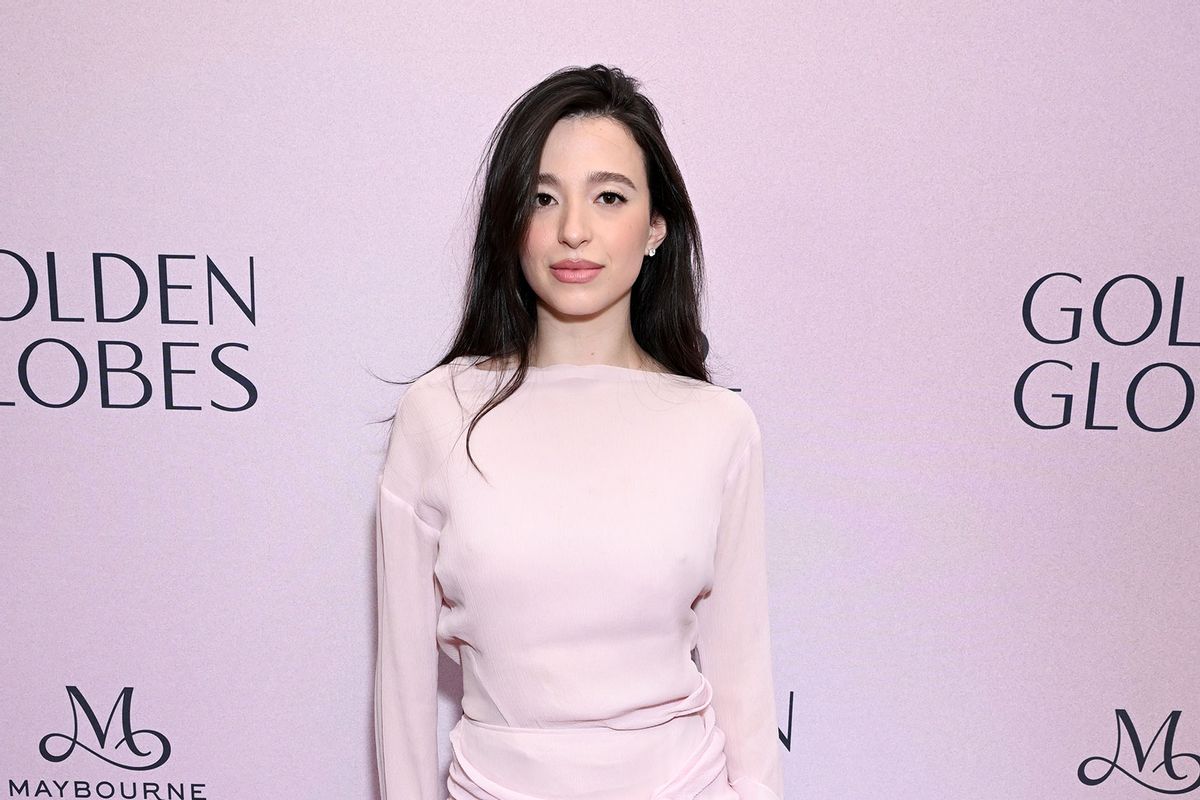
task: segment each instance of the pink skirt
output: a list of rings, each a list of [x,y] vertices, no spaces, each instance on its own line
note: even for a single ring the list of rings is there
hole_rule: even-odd
[[[739,800],[729,783],[724,752],[725,735],[717,725],[711,704],[711,687],[704,678],[694,709],[651,727],[619,730],[603,726],[562,728],[523,728],[486,723],[462,717],[450,732],[451,757],[447,782],[450,800]]]

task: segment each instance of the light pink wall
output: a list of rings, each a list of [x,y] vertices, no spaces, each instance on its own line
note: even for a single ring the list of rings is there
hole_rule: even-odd
[[[1175,751],[1200,750],[1196,617],[1197,413],[1167,433],[1137,430],[1124,413],[1124,390],[1138,369],[1163,361],[1198,375],[1198,351],[1167,343],[1175,277],[1186,277],[1179,338],[1200,341],[1200,14],[1192,4],[1047,4],[753,5],[699,13],[692,4],[357,5],[254,4],[10,7],[0,13],[0,246],[28,258],[44,283],[47,250],[56,254],[62,314],[88,318],[92,252],[117,252],[153,271],[158,254],[190,254],[169,275],[199,288],[173,293],[170,308],[202,325],[161,325],[154,303],[130,323],[51,322],[45,290],[27,317],[0,325],[0,413],[3,512],[0,779],[158,780],[206,784],[204,797],[369,797],[375,789],[370,699],[374,644],[372,490],[386,430],[367,421],[388,415],[399,392],[368,373],[409,379],[430,366],[449,341],[469,243],[470,181],[490,129],[518,94],[559,66],[610,62],[637,76],[661,111],[699,215],[709,270],[707,321],[718,382],[740,387],[758,414],[766,445],[780,726],[795,692],[786,780],[792,798],[1099,797],[1075,777],[1080,760],[1115,752],[1117,708],[1127,709],[1146,747],[1171,710],[1182,710]],[[95,380],[73,407],[48,410],[27,399],[17,377],[21,351],[48,335],[74,344],[94,371],[98,339],[130,340],[143,349],[155,396],[142,410],[102,410]],[[150,774],[119,770],[79,750],[59,765],[38,755],[42,735],[71,730],[68,684],[78,686],[103,719],[124,686],[133,686],[133,724],[168,736],[172,758]],[[1130,348],[1104,343],[1091,326],[1091,304],[1103,283],[1127,272],[1148,277],[1165,296],[1164,316],[1153,336]],[[1056,392],[1076,395],[1070,426],[1036,431],[1017,418],[1012,392],[1023,369],[1050,357],[1074,366],[1030,379],[1029,413],[1053,418]],[[1034,301],[1034,321],[1050,336],[1069,330],[1063,306],[1084,308],[1083,335],[1066,346],[1037,343],[1022,326],[1022,299],[1036,278],[1060,270],[1083,280],[1049,282]],[[1148,317],[1146,289],[1125,281],[1109,293],[1104,317],[1115,337],[1132,337]],[[218,291],[211,327],[202,286],[208,256],[245,292],[254,257],[255,325]],[[1154,425],[1174,416],[1183,398],[1179,376],[1158,370],[1143,382],[1137,406]],[[208,359],[226,341],[245,344],[227,358],[258,387],[257,405],[241,414],[215,410],[246,395]],[[201,412],[163,410],[161,342],[196,342],[177,353],[176,402],[206,406]],[[43,349],[30,366],[49,395],[69,392],[71,364]],[[1164,789],[1187,785],[1198,765],[1181,758],[1182,783],[1163,777],[1160,735],[1143,778]],[[21,272],[0,256],[0,316],[20,305]],[[1118,430],[1084,429],[1091,362],[1101,364],[1095,419]],[[443,733],[456,720],[453,664],[444,659]],[[1116,772],[1105,796],[1150,793]],[[1136,770],[1126,737],[1120,765]]]

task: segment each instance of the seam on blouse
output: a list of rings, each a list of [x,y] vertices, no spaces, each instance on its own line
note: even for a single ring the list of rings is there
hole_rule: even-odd
[[[379,484],[379,488],[381,492],[385,492],[410,510],[414,518],[420,527],[424,528],[423,534],[436,542],[439,535],[439,530],[434,526],[422,518],[413,504],[405,498],[386,486],[383,482],[381,473]]]
[[[757,435],[752,431],[745,444],[741,449],[737,457],[733,460],[723,483],[723,491],[727,492],[735,476],[739,474],[745,463],[748,460],[751,447],[755,442]]]
[[[417,510],[414,503],[386,486],[384,479],[388,472],[386,459],[378,478],[379,489],[386,492],[409,509],[418,523],[426,529],[426,534],[436,542],[440,533],[439,529],[423,518]],[[393,427],[404,424],[404,413],[413,389],[418,383],[414,382],[404,392],[401,396],[392,423]]]

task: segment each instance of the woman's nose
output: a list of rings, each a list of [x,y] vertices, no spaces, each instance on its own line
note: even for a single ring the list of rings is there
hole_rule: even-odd
[[[563,207],[563,211],[560,220],[560,239],[574,248],[587,239],[589,232],[589,227],[586,210],[580,203],[565,202]]]

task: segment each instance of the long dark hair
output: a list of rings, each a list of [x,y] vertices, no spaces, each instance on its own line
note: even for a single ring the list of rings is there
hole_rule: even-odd
[[[640,92],[640,82],[614,67],[597,65],[559,69],[521,95],[509,108],[492,134],[480,168],[487,163],[461,320],[450,349],[427,373],[460,357],[481,357],[515,364],[514,372],[472,419],[467,431],[467,456],[479,470],[470,454],[470,434],[481,418],[523,384],[536,331],[536,295],[525,279],[520,265],[520,246],[528,225],[543,146],[556,122],[567,117],[607,117],[624,125],[642,150],[648,180],[651,212],[665,218],[667,235],[653,257],[645,256],[640,272],[632,286],[630,308],[632,334],[640,347],[672,373],[711,383],[706,361],[708,344],[699,324],[704,275],[701,239],[684,180],[663,135],[660,116],[653,103]]]

